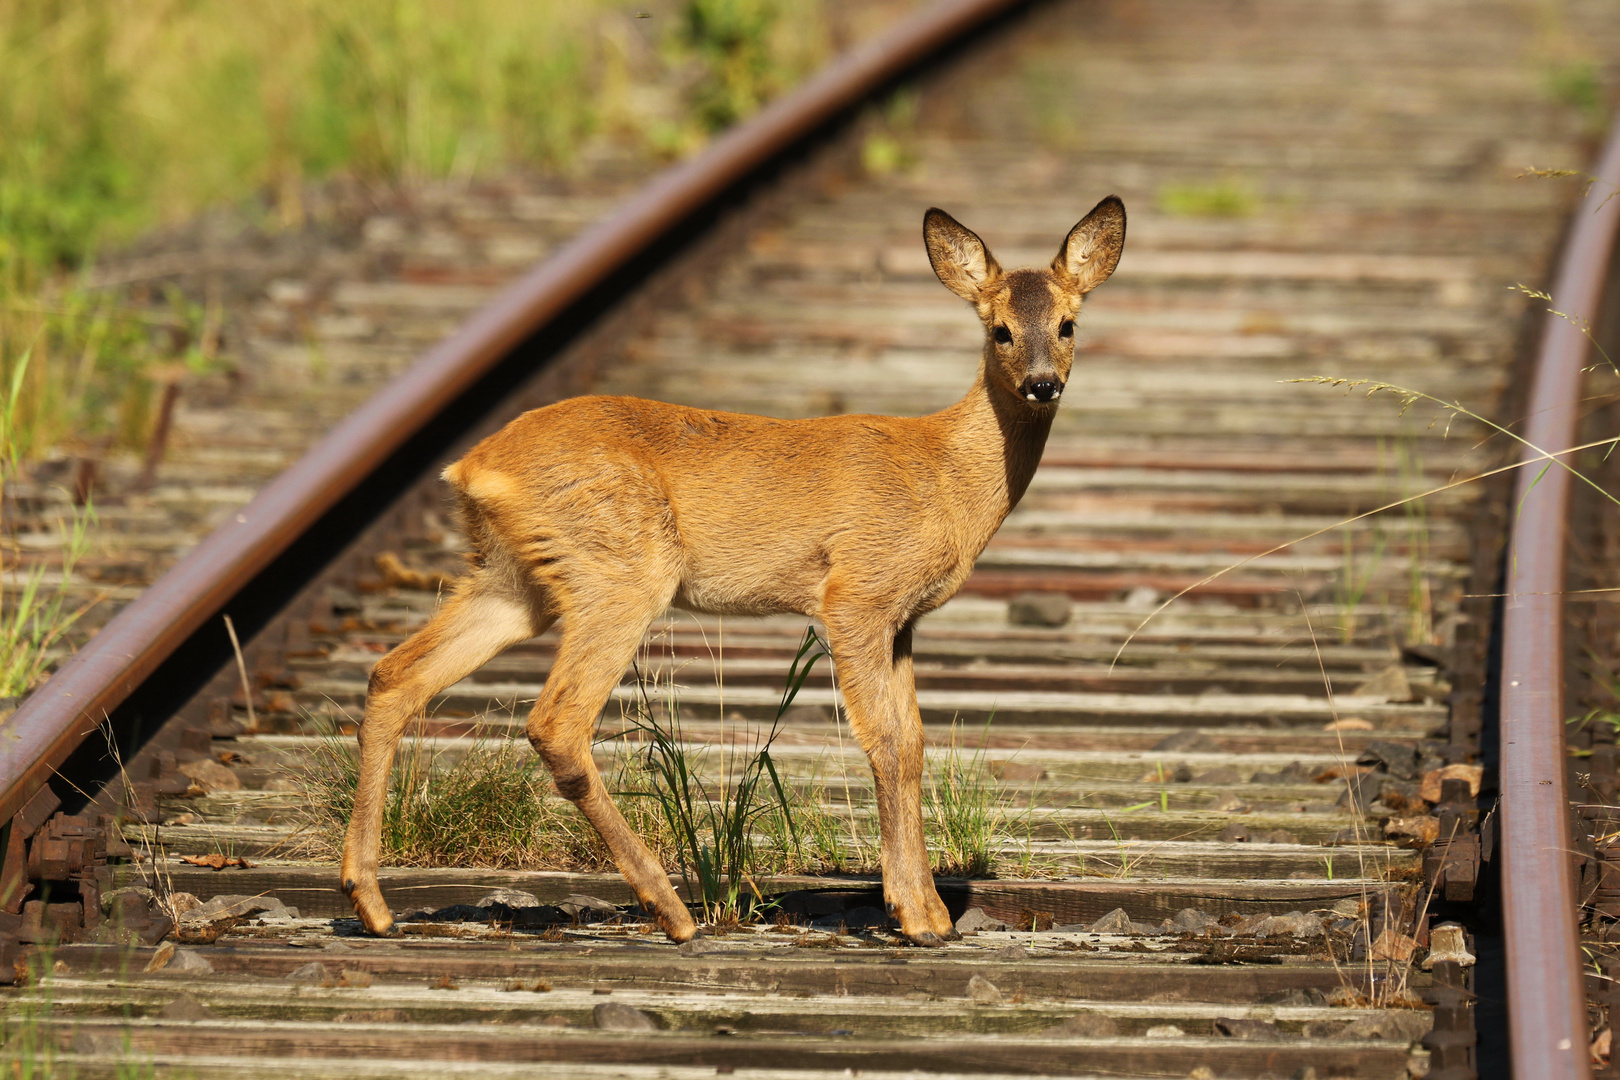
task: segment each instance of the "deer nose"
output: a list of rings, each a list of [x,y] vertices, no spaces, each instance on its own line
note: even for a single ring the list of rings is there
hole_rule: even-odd
[[[1039,379],[1026,379],[1021,386],[1020,390],[1026,400],[1043,403],[1050,402],[1058,399],[1061,395],[1063,387],[1062,383],[1054,379],[1046,378]]]

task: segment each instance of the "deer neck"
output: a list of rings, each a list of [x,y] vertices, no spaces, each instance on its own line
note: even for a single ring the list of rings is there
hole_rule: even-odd
[[[963,399],[940,415],[949,428],[946,440],[948,478],[955,489],[947,496],[958,503],[958,517],[980,551],[1026,491],[1041,458],[1056,410],[1031,410],[1018,396],[991,383],[982,369],[977,380]]]

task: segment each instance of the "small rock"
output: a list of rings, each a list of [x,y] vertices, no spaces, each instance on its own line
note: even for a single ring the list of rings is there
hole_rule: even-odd
[[[1088,1011],[1081,1011],[1046,1029],[1040,1034],[1050,1037],[1075,1037],[1094,1038],[1116,1036],[1119,1032],[1118,1024],[1110,1017],[1103,1013]]]
[[[188,892],[178,892],[170,894],[163,906],[174,915],[178,917],[200,906],[203,902],[196,896]]]
[[[1229,766],[1221,766],[1195,776],[1193,782],[1211,786],[1225,786],[1243,783],[1243,778],[1236,768]]]
[[[1004,931],[1007,924],[988,915],[982,907],[974,907],[967,910],[955,924],[955,929],[961,933],[981,931]]]
[[[1152,609],[1160,603],[1161,595],[1158,590],[1146,585],[1139,585],[1132,588],[1123,598],[1123,602],[1126,607],[1136,610],[1145,610]]]
[[[1098,919],[1089,926],[1089,932],[1103,934],[1128,935],[1134,932],[1134,925],[1123,908],[1116,908]]]
[[[1188,1080],[1215,1080],[1215,1075],[1212,1069],[1206,1065],[1200,1065],[1194,1067],[1188,1074]]]
[[[1008,601],[1008,622],[1013,625],[1045,627],[1061,627],[1071,619],[1073,605],[1069,596],[1063,592],[1022,592]]]
[[[1299,784],[1316,783],[1321,775],[1320,770],[1314,766],[1310,766],[1298,761],[1292,761],[1277,773],[1280,783],[1287,784]]]
[[[492,908],[498,905],[514,910],[529,908],[537,908],[542,906],[540,900],[532,894],[514,889],[500,888],[486,895],[477,902],[476,906],[482,908]]]
[[[1217,919],[1197,909],[1189,907],[1181,910],[1176,916],[1165,921],[1164,928],[1173,933],[1201,933],[1207,928],[1219,924]]]
[[[1368,731],[1373,730],[1374,726],[1371,722],[1363,718],[1354,716],[1340,718],[1329,722],[1323,725],[1322,730],[1327,731],[1349,730]]]
[[[1332,905],[1331,910],[1335,915],[1348,918],[1352,918],[1360,915],[1363,909],[1363,902],[1357,897],[1346,897],[1337,901]]]
[[[1349,1039],[1375,1039],[1404,1042],[1413,1042],[1421,1039],[1432,1027],[1432,1015],[1427,1012],[1402,1009],[1387,1011],[1375,1016],[1358,1018],[1339,1031],[1339,1037]]]
[[[1398,780],[1391,778],[1384,781],[1378,788],[1378,801],[1389,807],[1397,814],[1422,814],[1427,810],[1420,785],[1414,782]],[[1436,802],[1438,798],[1438,784],[1436,794]]]
[[[217,761],[210,759],[204,759],[196,761],[179,763],[178,769],[181,773],[205,791],[228,790],[240,790],[242,786],[241,780],[233,770]]]
[[[149,889],[137,886],[131,886],[110,891],[101,896],[101,907],[104,914],[110,917],[114,914],[115,909],[121,906],[121,901],[127,897],[139,902],[142,906],[150,907],[156,898],[155,893]]]
[[[1396,664],[1391,664],[1352,689],[1351,696],[1380,699],[1385,702],[1398,703],[1410,702],[1414,696],[1403,666]]]
[[[298,912],[275,897],[264,896],[232,895],[228,896],[218,896],[187,911],[182,915],[181,920],[183,924],[208,923],[230,918],[246,918],[260,916],[271,919],[298,918]]]
[[[1152,748],[1157,752],[1183,752],[1192,753],[1219,752],[1219,747],[1214,739],[1200,731],[1193,729],[1186,729],[1174,733],[1163,739]]]
[[[1231,813],[1248,813],[1251,807],[1244,800],[1234,793],[1228,792],[1220,797],[1213,805],[1211,809],[1218,812]]]
[[[1224,827],[1217,837],[1220,841],[1232,843],[1240,843],[1249,841],[1249,832],[1246,826],[1240,823],[1234,822]]]
[[[1181,1028],[1172,1024],[1149,1027],[1144,1033],[1146,1037],[1159,1039],[1180,1038],[1184,1037],[1185,1033]]]
[[[1383,740],[1374,740],[1357,756],[1356,763],[1376,766],[1381,765],[1389,775],[1398,779],[1413,780],[1418,778],[1419,751],[1407,744]]]
[[[1430,803],[1439,803],[1441,796],[1441,788],[1443,781],[1450,779],[1462,779],[1468,782],[1471,795],[1478,796],[1482,781],[1483,767],[1479,765],[1463,764],[1451,764],[1423,773],[1419,792],[1422,799]]]
[[[1274,844],[1286,844],[1297,845],[1299,841],[1297,834],[1281,829],[1255,835],[1252,839],[1259,842]]]
[[[982,1004],[991,1004],[1000,1002],[1003,997],[1002,992],[990,981],[979,975],[975,975],[970,978],[967,987],[967,995],[972,1001]]]
[[[602,899],[582,894],[573,894],[558,903],[557,907],[571,918],[578,918],[584,921],[599,921],[615,917],[619,914],[618,906]]]
[[[211,963],[198,952],[188,949],[176,949],[172,959],[161,969],[167,974],[184,974],[199,975],[212,973],[213,969]]]
[[[1257,937],[1268,937],[1288,935],[1298,938],[1322,937],[1326,933],[1319,917],[1294,910],[1284,915],[1268,917],[1255,926],[1252,932]]]
[[[1371,803],[1377,799],[1378,793],[1386,777],[1374,770],[1367,773],[1343,779],[1344,790],[1340,794],[1337,800],[1337,805],[1342,808],[1350,809],[1358,813],[1364,813]]]
[[[340,974],[336,984],[340,987],[362,989],[368,988],[373,984],[374,976],[370,972],[354,969],[345,969]]]
[[[286,980],[296,985],[306,985],[321,986],[326,985],[332,981],[332,977],[325,965],[318,961],[312,961],[297,968],[286,976]]]
[[[1348,985],[1341,985],[1332,988],[1327,993],[1327,1005],[1334,1007],[1358,1007],[1364,1003],[1364,999],[1358,991]]]
[[[1253,1019],[1218,1018],[1214,1022],[1215,1033],[1220,1036],[1241,1040],[1266,1040],[1280,1038],[1280,1030],[1275,1022]]]
[[[994,951],[990,954],[993,959],[1009,962],[1025,959],[1029,956],[1029,952],[1020,944],[1012,943]]]
[[[1446,922],[1435,926],[1430,930],[1429,955],[1423,960],[1422,967],[1426,970],[1431,969],[1435,961],[1454,961],[1463,967],[1472,966],[1476,961],[1475,955],[1468,951],[1465,932],[1462,926],[1453,922]]]
[[[1252,936],[1261,924],[1272,917],[1264,913],[1258,913],[1247,916],[1240,916],[1228,923],[1223,919],[1222,924],[1227,926],[1228,932],[1233,936]]]
[[[719,951],[717,946],[708,938],[696,937],[678,945],[678,955],[690,957],[707,954]]]
[[[188,994],[182,994],[163,1007],[157,1014],[159,1019],[181,1021],[195,1021],[213,1018],[215,1014],[194,997]]]
[[[640,1010],[621,1003],[610,1002],[596,1005],[593,1010],[593,1020],[596,1028],[603,1030],[620,1031],[659,1031],[659,1025],[652,1016]]]

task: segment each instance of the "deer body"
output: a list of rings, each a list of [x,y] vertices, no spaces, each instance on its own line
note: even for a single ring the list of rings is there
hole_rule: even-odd
[[[697,409],[625,397],[570,399],[523,415],[445,470],[481,563],[426,626],[378,663],[372,674],[361,732],[360,782],[345,847],[342,881],[368,931],[386,933],[393,921],[377,885],[378,835],[387,780],[399,735],[432,696],[510,646],[563,621],[556,662],[529,720],[528,733],[564,796],[575,802],[602,835],[644,907],[676,941],[691,938],[696,928],[658,863],[616,810],[591,760],[590,742],[597,718],[652,621],[670,606],[706,613],[757,615],[797,612],[823,621],[834,653],[851,728],[871,760],[876,784],[885,898],[908,938],[929,945],[954,936],[951,920],[933,885],[921,823],[923,736],[912,676],[910,641],[914,621],[952,597],[1035,473],[1073,356],[1073,320],[1084,294],[1111,274],[1124,239],[1124,208],[1111,197],[1071,231],[1051,269],[1002,272],[976,236],[936,209],[925,218],[925,240],[940,280],[977,307],[987,329],[984,366],[963,400],[938,413],[916,418],[850,415],[791,421]]]

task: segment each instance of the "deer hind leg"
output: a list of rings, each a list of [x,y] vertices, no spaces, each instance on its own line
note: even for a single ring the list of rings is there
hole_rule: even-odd
[[[663,609],[668,596],[654,602],[641,585],[627,587],[622,595],[593,594],[588,609],[571,608],[565,621],[556,660],[528,724],[528,736],[552,774],[559,792],[575,804],[599,833],[639,901],[671,939],[683,943],[696,935],[696,924],[670,884],[665,870],[640,838],[635,835],[611,799],[591,756],[591,741],[599,715],[633,657],[648,626]]]
[[[866,752],[873,771],[880,826],[880,857],[886,906],[906,937],[917,944],[935,946],[959,937],[934,883],[924,833],[920,786],[924,764],[924,735],[916,700],[909,625],[895,634],[871,625],[870,618],[841,620],[836,610],[824,613],[852,731]]]
[[[358,788],[344,846],[341,882],[366,930],[383,935],[393,926],[393,919],[377,881],[381,827],[388,782],[398,741],[410,720],[419,715],[435,694],[465,677],[511,645],[544,632],[554,618],[530,596],[516,595],[495,573],[484,569],[458,590],[423,627],[379,661],[370,675],[364,716],[359,733],[360,756]]]

